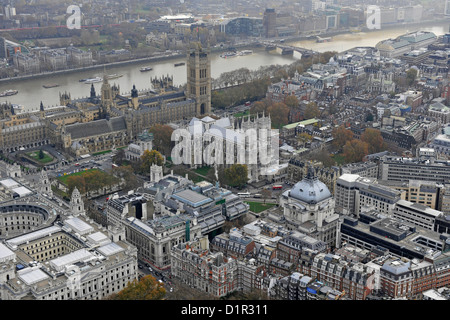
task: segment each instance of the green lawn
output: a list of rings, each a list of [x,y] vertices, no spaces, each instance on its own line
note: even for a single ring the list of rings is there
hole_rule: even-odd
[[[259,213],[268,209],[274,206],[276,204],[270,204],[268,203],[264,204],[264,203],[245,201],[250,205],[250,209],[249,210],[255,213]]]
[[[103,151],[91,154],[94,156],[100,155],[112,152],[112,150],[105,150],[107,151]]]
[[[67,179],[72,176],[82,175],[87,172],[92,171],[99,171],[99,169],[89,169],[87,170],[82,170],[78,172],[76,172],[71,174],[63,175],[57,178],[59,180],[63,183],[67,185]]]
[[[337,165],[341,165],[345,163],[345,159],[343,155],[341,154],[337,154],[332,156],[333,160],[335,161]]]
[[[197,173],[201,175],[206,176],[212,168],[208,166],[205,166],[198,168],[194,170]]]
[[[235,114],[234,115],[235,119],[236,118],[249,115],[249,110],[244,111],[246,112],[239,112]]]
[[[40,163],[44,163],[43,164],[51,162],[53,159],[53,157],[46,152],[44,150],[44,156],[41,160],[39,157],[39,151],[34,151],[32,152],[26,153],[27,156]]]

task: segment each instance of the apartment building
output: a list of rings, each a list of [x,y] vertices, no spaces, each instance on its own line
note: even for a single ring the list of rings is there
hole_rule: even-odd
[[[238,267],[237,260],[227,257],[222,252],[210,253],[207,239],[200,245],[194,242],[181,243],[171,248],[171,271],[172,275],[178,277],[182,282],[217,298],[223,297],[239,289],[238,278]]]
[[[398,259],[394,258],[392,259],[388,259],[383,265],[380,271],[380,288],[389,296],[396,299],[399,298],[406,298],[410,296],[412,291],[413,275],[412,271],[410,270],[411,262],[407,259]]]

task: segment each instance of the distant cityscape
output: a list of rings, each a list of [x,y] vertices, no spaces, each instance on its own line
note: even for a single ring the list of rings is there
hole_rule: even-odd
[[[243,42],[256,45],[267,39],[281,39],[286,40],[318,36],[318,42],[327,39],[327,35],[346,32],[351,33],[367,31],[367,5],[362,1],[353,2],[343,1],[285,1],[281,4],[269,1],[224,1],[219,4],[207,0],[187,2],[174,1],[127,1],[118,3],[107,1],[83,1],[81,24],[82,28],[73,30],[67,28],[66,23],[69,16],[66,12],[69,2],[63,1],[50,6],[48,2],[8,1],[4,0],[0,17],[0,60],[0,78],[6,78],[65,70],[89,68],[93,66],[161,56],[168,50],[175,52],[183,51],[189,43],[199,41],[204,45],[226,49]],[[434,5],[399,1],[385,3],[377,1],[380,10],[380,28],[447,19],[447,2],[441,1]]]
[[[320,52],[291,45],[288,40],[313,37],[317,41],[331,41],[334,33],[368,32],[363,1],[286,1],[281,4],[270,1],[172,1],[83,2],[82,30],[64,29],[67,3],[4,1],[0,25],[0,77],[7,78],[149,58],[162,54],[183,57],[176,67],[186,69],[186,85],[174,86],[173,75],[150,77],[151,89],[141,90],[143,83],[130,83],[125,89],[114,82],[122,75],[104,72],[102,77],[84,79],[87,97],[77,98],[68,90],[59,93],[59,105],[30,109],[4,101],[0,106],[0,300],[225,300],[229,301],[346,300],[450,300],[450,29],[442,36],[421,29],[381,41],[374,46],[358,46],[342,52]],[[218,52],[231,63],[236,56],[254,54],[251,48],[238,49],[245,41],[262,50],[280,50],[282,55],[302,54],[291,65],[266,65],[255,71],[237,69],[213,79],[211,75],[211,53]],[[380,1],[382,26],[445,19],[449,1],[436,4]],[[262,149],[277,155],[253,163],[249,159]],[[178,132],[186,133],[183,152],[175,147]],[[148,73],[157,61],[139,70]],[[259,132],[256,141],[247,132]],[[3,96],[18,94],[13,88]],[[184,158],[183,164],[176,161],[176,155]]]

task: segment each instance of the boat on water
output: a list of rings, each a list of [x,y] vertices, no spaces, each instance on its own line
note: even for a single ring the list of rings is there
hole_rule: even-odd
[[[54,83],[56,84],[46,84],[42,86],[45,88],[50,88],[57,87],[60,85],[58,84]]]
[[[104,80],[100,77],[97,77],[93,78],[85,79],[85,81],[82,81],[86,84],[89,84],[94,83],[101,82]]]
[[[141,73],[142,72],[151,71],[153,68],[149,66],[145,66],[145,67],[140,68]]]
[[[183,62],[179,62],[181,63],[175,63],[174,65],[175,67],[185,65],[185,63]]]
[[[108,80],[113,79],[119,78],[123,76],[123,74],[109,74],[111,75],[106,75],[106,77]]]
[[[248,55],[253,54],[253,51],[251,50],[243,50],[239,52],[239,55]]]
[[[18,93],[18,90],[15,90],[9,89],[0,93],[0,97],[9,96],[10,96],[14,95]]]
[[[225,52],[219,56],[222,58],[227,58],[236,57],[238,54],[235,52],[231,52],[232,51],[228,52]]]
[[[325,37],[323,38],[319,36],[316,37],[316,42],[319,43],[329,42],[333,40],[332,39],[331,37]]]

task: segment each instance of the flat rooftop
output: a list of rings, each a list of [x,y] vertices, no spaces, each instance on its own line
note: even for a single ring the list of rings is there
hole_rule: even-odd
[[[432,208],[426,206],[419,203],[415,203],[404,200],[402,200],[402,199],[398,201],[396,205],[398,206],[398,205],[411,209],[415,211],[419,211],[424,214],[426,214],[433,217],[437,217],[443,214],[442,213],[442,212],[437,210],[431,209]]]
[[[193,191],[189,189],[184,190],[176,193],[172,195],[172,197],[182,202],[192,206],[193,207],[197,207],[202,205],[213,201],[212,199],[201,194],[197,192]]]

